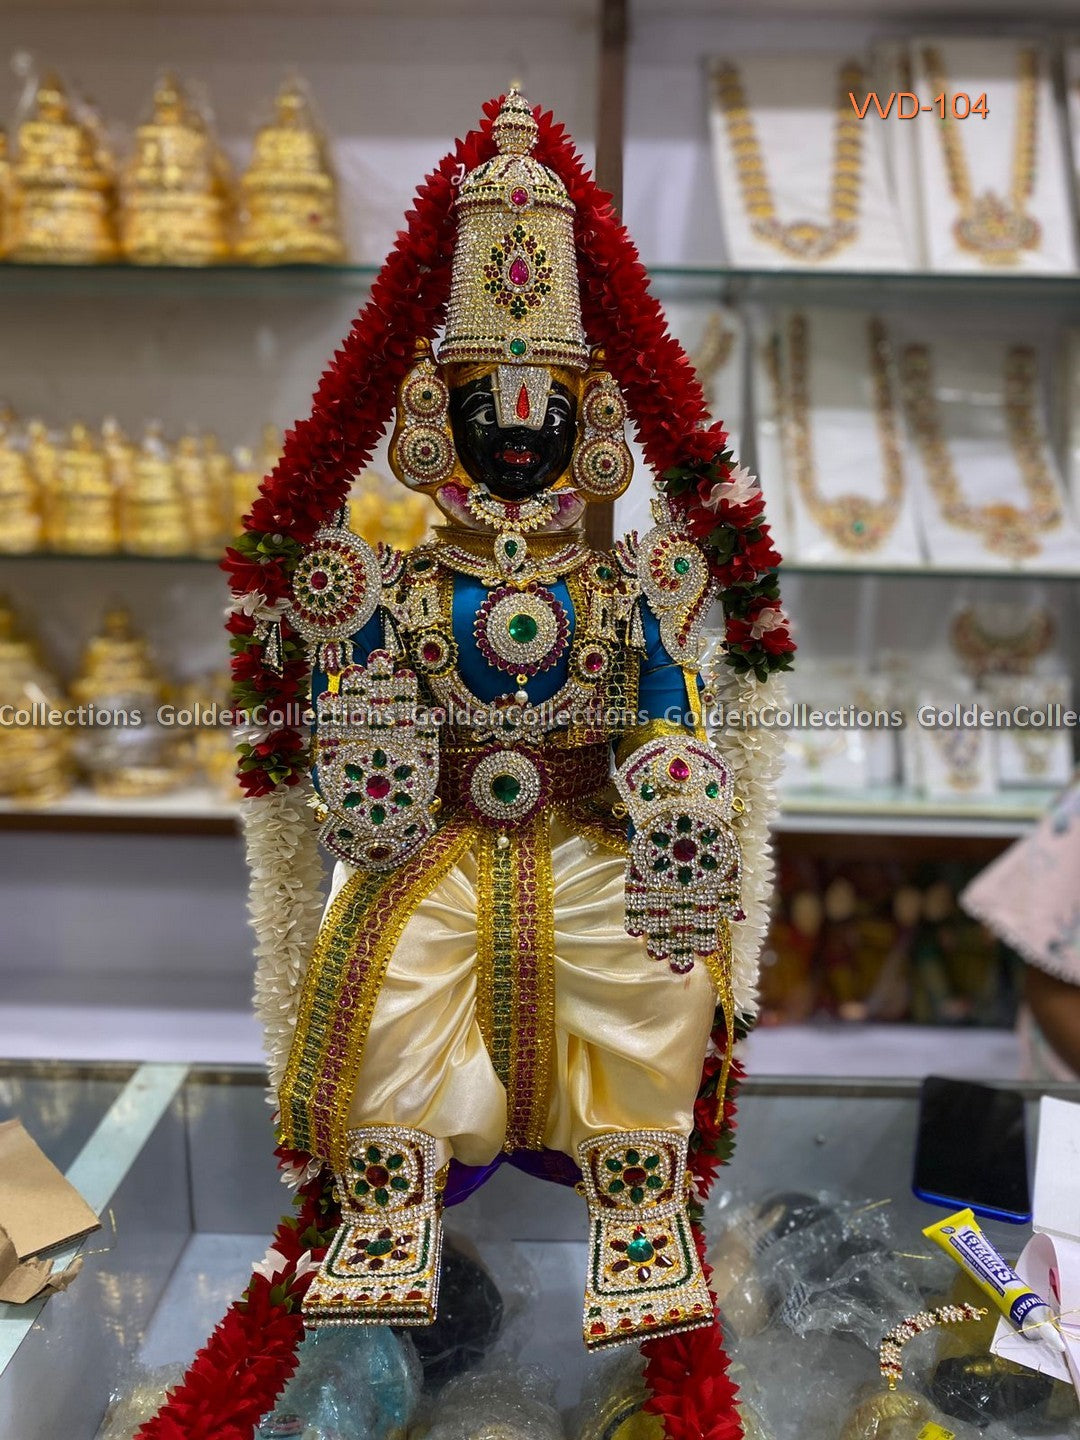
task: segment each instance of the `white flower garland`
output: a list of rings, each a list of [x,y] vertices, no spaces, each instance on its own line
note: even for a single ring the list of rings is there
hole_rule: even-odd
[[[313,793],[309,780],[277,790],[273,794],[244,802],[242,817],[250,876],[248,909],[256,937],[255,1012],[263,1027],[270,1082],[275,1092],[282,1079],[294,1033],[301,984],[322,918],[324,869],[317,837],[318,825],[309,801]]]
[[[743,855],[741,904],[747,919],[732,926],[734,1003],[737,1014],[751,1019],[756,1015],[759,1003],[758,984],[760,953],[769,927],[775,868],[770,829],[778,808],[776,785],[783,767],[784,731],[746,723],[739,727],[718,726],[710,731],[711,738],[732,769],[736,794],[743,802],[744,810],[733,818]],[[759,713],[764,706],[783,706],[785,690],[781,676],[775,673],[764,683],[752,675],[738,676],[719,658],[707,669],[713,699],[710,707],[723,712],[734,706],[745,718]]]

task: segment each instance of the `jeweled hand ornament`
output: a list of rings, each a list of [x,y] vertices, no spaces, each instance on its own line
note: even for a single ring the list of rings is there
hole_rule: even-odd
[[[720,755],[698,740],[667,737],[642,744],[618,770],[615,778],[635,830],[627,868],[626,923],[629,934],[644,937],[651,958],[666,961],[675,973],[689,972],[697,958],[706,958],[722,947],[720,924],[744,918],[740,903],[741,852],[731,824],[733,797],[730,773]]]

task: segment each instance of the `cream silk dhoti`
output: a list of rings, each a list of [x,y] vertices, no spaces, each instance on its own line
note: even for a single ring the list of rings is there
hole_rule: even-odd
[[[625,860],[554,818],[550,823],[553,941],[550,957],[553,1002],[549,1032],[537,1065],[546,1072],[548,1095],[542,1145],[573,1156],[582,1141],[606,1132],[650,1128],[690,1134],[701,1068],[713,1022],[717,994],[704,964],[684,976],[648,958],[643,942],[627,935],[624,928]],[[503,1147],[507,1134],[507,1089],[486,1046],[478,1013],[483,1007],[477,933],[482,890],[477,845],[466,849],[412,912],[389,959],[373,1009],[348,1113],[349,1126],[395,1125],[418,1129],[436,1137],[440,1166],[451,1156],[468,1165],[489,1164]],[[350,873],[348,867],[337,867],[335,895]]]

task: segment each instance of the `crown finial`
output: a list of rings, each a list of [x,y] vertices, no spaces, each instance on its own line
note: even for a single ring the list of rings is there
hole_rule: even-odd
[[[532,113],[532,108],[514,83],[505,97],[493,127],[493,133],[499,153],[526,155],[532,151],[538,137],[538,127]]]

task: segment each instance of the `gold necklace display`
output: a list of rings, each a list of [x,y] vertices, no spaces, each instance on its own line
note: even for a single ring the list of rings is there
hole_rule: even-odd
[[[988,264],[1017,265],[1020,251],[1038,248],[1041,237],[1041,225],[1024,210],[1033,192],[1036,169],[1039,64],[1038,51],[1027,46],[1019,51],[1017,109],[1012,154],[1012,170],[1007,199],[989,188],[976,196],[959,125],[952,116],[941,116],[938,128],[950,187],[960,213],[951,228],[958,245]],[[935,94],[944,94],[950,89],[942,55],[936,47],[924,47],[923,56],[928,78]]]
[[[956,613],[950,627],[951,644],[970,675],[979,680],[989,675],[1024,675],[1030,672],[1036,660],[1048,651],[1053,641],[1055,628],[1053,618],[1046,610],[1040,609],[1033,612],[1017,631],[1006,633],[991,630],[983,624],[975,608],[968,604]]]
[[[806,219],[783,222],[777,214],[764,156],[738,68],[726,61],[714,71],[715,93],[723,114],[737,172],[739,188],[754,237],[798,260],[812,264],[828,258],[854,241],[858,232],[861,184],[862,138],[858,120],[848,96],[865,88],[862,68],[852,59],[842,65],[837,86],[829,220],[826,224]]]
[[[944,518],[951,526],[976,533],[989,552],[1017,560],[1037,555],[1042,547],[1038,535],[1060,526],[1063,516],[1056,485],[1048,466],[1043,438],[1035,413],[1036,355],[1029,345],[1012,345],[1006,352],[1004,405],[1009,443],[1030,503],[1023,509],[1007,500],[978,505],[966,500],[945,440],[929,347],[921,344],[906,347],[902,359],[903,390],[909,423],[920,453],[927,479]]]
[[[842,549],[863,555],[881,547],[896,523],[904,493],[904,478],[895,403],[888,367],[889,345],[886,329],[879,319],[870,320],[868,329],[874,417],[883,461],[884,497],[879,500],[849,492],[830,500],[821,494],[813,454],[808,372],[807,321],[803,314],[792,315],[788,328],[789,373],[787,403],[783,406],[796,484],[802,499],[813,519]]]

